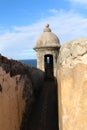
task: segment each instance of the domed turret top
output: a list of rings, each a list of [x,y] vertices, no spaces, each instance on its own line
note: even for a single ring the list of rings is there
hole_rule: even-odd
[[[34,48],[34,49],[47,48],[47,47],[52,48],[52,47],[59,48],[60,46],[60,42],[57,36],[53,33],[52,34],[50,27],[49,29],[49,24],[46,24],[44,29],[43,32],[38,39],[35,47]]]

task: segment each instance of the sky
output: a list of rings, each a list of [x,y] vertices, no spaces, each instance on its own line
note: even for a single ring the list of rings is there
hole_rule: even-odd
[[[49,23],[51,29],[53,33],[55,33],[58,37],[60,41],[61,46],[62,45],[66,42],[71,41],[75,39],[86,37],[87,37],[87,0],[0,0],[0,51],[1,55],[3,55],[9,58],[18,60],[21,59],[36,59],[36,53],[33,49],[33,48],[36,44],[38,37],[42,33],[46,23]]]

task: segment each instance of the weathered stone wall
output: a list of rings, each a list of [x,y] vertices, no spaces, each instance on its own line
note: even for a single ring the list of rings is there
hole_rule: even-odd
[[[24,110],[25,103],[22,97],[23,93],[23,88],[24,84],[23,82],[25,81],[20,81],[20,75],[14,76],[15,77],[10,77],[10,75],[8,74],[6,74],[6,72],[2,70],[1,66],[0,68],[0,91],[1,89],[0,94],[0,129],[3,130],[10,130],[8,129],[15,130],[20,130],[20,126],[22,118],[22,114]]]
[[[37,68],[30,67],[19,62],[14,60],[10,60],[6,58],[5,57],[0,55],[0,130],[22,130],[24,125],[25,125],[28,117],[31,112],[32,106],[35,100],[35,98],[38,94],[41,86],[42,83],[43,85],[43,72],[40,72],[42,71],[35,69]],[[28,110],[30,111],[27,111]]]
[[[87,38],[83,39],[81,39],[70,42],[65,44],[61,47],[59,56],[58,65],[57,75],[58,87],[58,102],[59,110],[58,108],[59,114],[59,124],[60,130],[87,130]]]

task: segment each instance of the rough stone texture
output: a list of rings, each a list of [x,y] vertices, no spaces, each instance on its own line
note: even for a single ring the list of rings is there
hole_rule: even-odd
[[[63,45],[60,50],[58,64],[57,76],[58,86],[58,94],[59,118],[59,124],[60,130],[87,130],[87,38],[82,38],[84,39],[80,39],[72,41]]]
[[[61,47],[59,56],[58,61],[58,67],[62,65],[62,66],[66,66],[71,68],[72,67],[76,64],[78,63],[82,63],[87,64],[87,59],[86,61],[87,57],[87,38],[83,38],[81,39],[75,40],[68,43],[66,43]]]
[[[16,61],[11,59],[7,59],[7,58],[1,55],[0,56],[0,130],[18,130],[22,129],[22,126],[24,126],[27,119],[27,115],[29,116],[30,112],[31,114],[32,105],[35,101],[35,97],[37,96],[41,86],[42,83],[43,85],[43,73],[39,70],[35,69],[37,68],[30,67],[21,63],[21,62]],[[27,111],[27,107],[28,109],[30,111]]]

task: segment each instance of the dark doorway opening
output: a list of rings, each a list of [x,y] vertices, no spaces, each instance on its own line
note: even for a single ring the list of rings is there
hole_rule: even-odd
[[[53,56],[49,54],[48,54],[44,56],[44,60],[45,74],[45,78],[48,79],[53,79]]]

